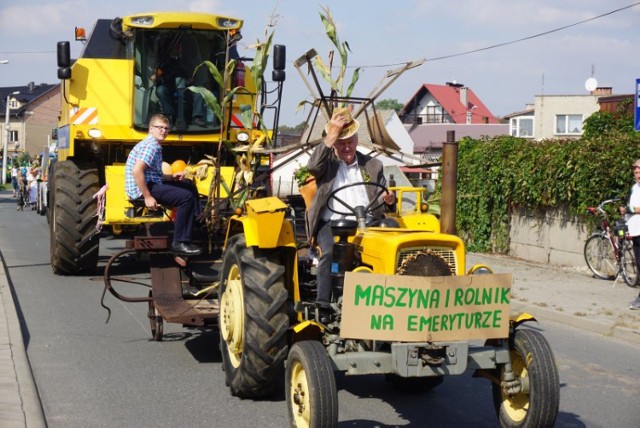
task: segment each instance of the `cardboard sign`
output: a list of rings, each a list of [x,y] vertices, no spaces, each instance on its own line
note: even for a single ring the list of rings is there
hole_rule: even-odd
[[[511,274],[489,274],[441,277],[393,276],[347,272],[345,277],[340,335],[344,338],[413,342],[470,340],[508,337],[511,288],[513,281]]]

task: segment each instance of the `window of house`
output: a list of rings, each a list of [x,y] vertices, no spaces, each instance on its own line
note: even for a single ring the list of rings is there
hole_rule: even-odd
[[[518,137],[529,138],[533,138],[534,118],[532,117],[515,117],[510,119],[510,130],[511,136]]]
[[[9,133],[9,141],[13,143],[19,142],[18,141],[18,131],[16,130],[10,130]]]
[[[582,135],[582,115],[556,115],[556,134],[561,135]]]
[[[17,100],[15,99],[10,99],[9,104],[9,108],[13,110],[19,108],[19,104]]]

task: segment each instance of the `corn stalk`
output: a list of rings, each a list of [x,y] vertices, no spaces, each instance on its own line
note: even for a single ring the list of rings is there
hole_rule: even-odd
[[[351,50],[347,42],[341,42],[338,36],[335,22],[328,7],[321,7],[320,17],[325,29],[326,34],[338,51],[340,58],[340,64],[338,73],[334,80],[332,71],[335,51],[330,49],[328,56],[328,64],[324,62],[319,55],[314,58],[313,62],[316,69],[324,79],[339,96],[346,97],[350,96],[359,78],[361,67],[355,69],[352,75],[350,83],[345,93],[344,88],[344,81],[346,73],[348,60],[348,54]]]

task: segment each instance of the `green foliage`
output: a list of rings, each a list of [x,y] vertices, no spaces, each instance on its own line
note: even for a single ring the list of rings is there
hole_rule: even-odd
[[[300,186],[304,185],[309,178],[313,176],[311,174],[308,170],[306,166],[301,166],[295,170],[293,175],[296,182],[297,182],[298,186]]]
[[[346,74],[348,58],[348,54],[350,48],[347,42],[340,42],[336,29],[336,25],[328,7],[321,7],[322,11],[320,17],[325,29],[325,32],[327,36],[338,51],[340,58],[340,64],[337,76],[334,78],[332,74],[334,51],[330,51],[328,57],[328,64],[326,64],[319,55],[315,57],[313,61],[315,67],[324,79],[329,83],[331,87],[339,96],[348,97],[350,96],[359,78],[360,68],[356,68],[352,75],[351,81],[345,92],[344,89],[344,79]]]
[[[397,113],[405,106],[396,99],[384,99],[376,103],[376,108],[382,110],[393,110]]]
[[[191,86],[187,88],[195,93],[200,94],[206,103],[220,122],[224,123],[224,114],[223,107],[229,103],[239,88],[238,86],[226,93],[223,99],[220,102],[215,94],[213,94],[208,88],[197,86]],[[205,61],[196,67],[194,74],[195,75],[201,67],[206,67],[220,88],[226,88],[226,82],[228,82],[234,69],[236,61],[232,60],[227,63],[223,75],[211,61]]]
[[[206,103],[220,122],[224,124],[224,109],[234,97],[238,91],[244,92],[248,92],[247,88],[239,86],[233,88],[227,92],[223,90],[224,96],[221,100],[207,88],[198,86],[191,86],[187,88],[195,93],[200,94]],[[273,32],[265,33],[265,42],[258,41],[255,46],[256,52],[251,67],[251,75],[256,91],[260,91],[262,84],[265,69],[266,69],[273,36]],[[219,88],[227,88],[227,84],[230,80],[237,62],[235,59],[231,59],[227,63],[222,73],[211,61],[205,61],[197,66],[194,71],[194,75],[198,72],[201,67],[206,67],[212,77],[216,82]],[[252,129],[254,115],[258,121],[259,126],[266,136],[268,134],[264,124],[261,115],[253,111],[252,106],[243,105],[239,107],[241,111],[240,119],[246,129]]]
[[[633,101],[632,96],[620,102],[618,106],[616,113],[602,112],[597,112],[593,114],[585,120],[583,128],[583,138],[590,138],[607,133],[611,133],[634,134],[634,118],[632,105]]]
[[[546,140],[538,142],[507,136],[479,140],[465,138],[459,143],[458,178],[457,226],[470,251],[507,252],[509,245],[509,217],[516,208],[534,210],[562,207],[567,209],[570,214],[581,215],[588,206],[595,206],[603,200],[616,197],[626,199],[633,180],[631,165],[636,158],[640,158],[640,135],[615,132],[587,138],[568,140]]]
[[[283,125],[279,126],[279,132],[282,133],[301,134],[304,130],[306,125],[306,121],[304,121],[300,123],[299,124],[292,127],[292,126]]]

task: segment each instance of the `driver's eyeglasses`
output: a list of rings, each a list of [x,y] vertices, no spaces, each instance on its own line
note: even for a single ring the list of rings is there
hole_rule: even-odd
[[[160,130],[169,131],[170,129],[170,127],[158,125],[152,125],[152,127],[153,127]]]

